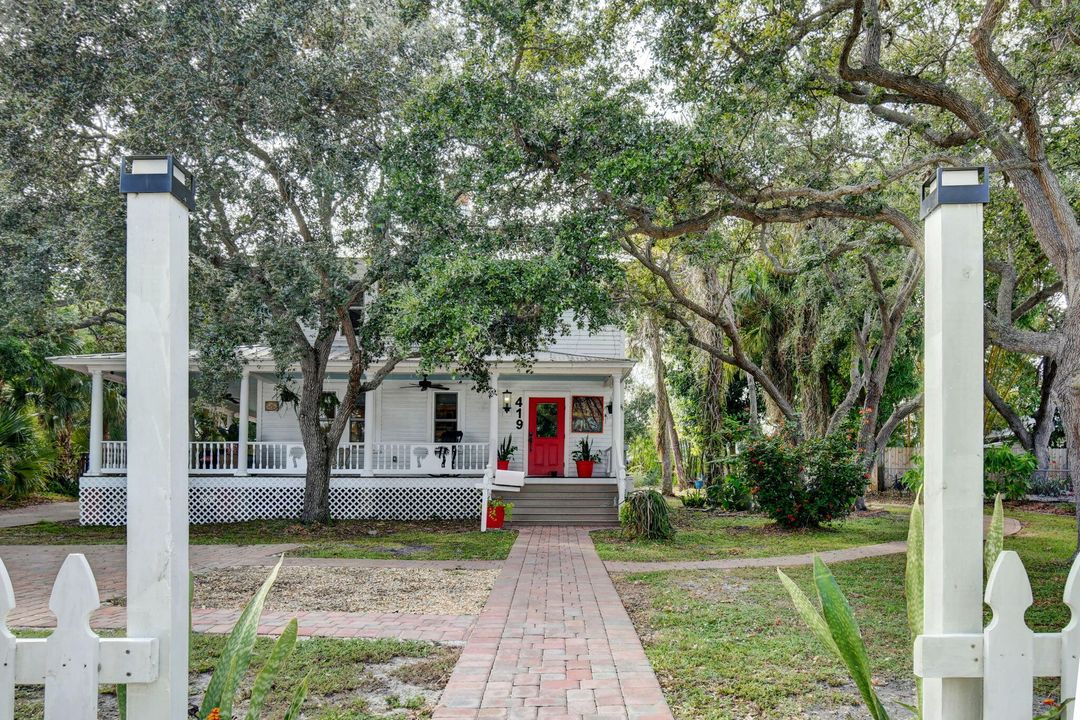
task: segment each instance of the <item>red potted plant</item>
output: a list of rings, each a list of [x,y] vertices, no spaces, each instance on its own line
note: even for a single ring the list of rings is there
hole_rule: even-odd
[[[599,454],[593,452],[591,441],[587,438],[582,438],[579,443],[578,448],[572,453],[572,457],[576,464],[578,478],[591,478],[593,474],[594,464],[600,460]]]
[[[489,500],[487,507],[487,529],[499,529],[503,527],[505,521],[509,520],[512,515],[513,504],[506,501],[500,498],[493,498]]]
[[[509,464],[518,448],[513,444],[512,436],[508,435],[499,446],[497,458],[497,469],[502,470],[509,470]]]

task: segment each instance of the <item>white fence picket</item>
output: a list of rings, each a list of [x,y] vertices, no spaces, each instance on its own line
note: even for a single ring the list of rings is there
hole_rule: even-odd
[[[1060,698],[1063,701],[1073,697],[1074,701],[1067,706],[1066,719],[1071,720],[1080,717],[1075,706],[1076,691],[1080,684],[1077,677],[1080,670],[1080,556],[1073,561],[1063,594],[1063,603],[1071,609],[1071,620],[1061,632],[1060,676],[1061,680]]]
[[[16,605],[12,586],[4,563],[0,559],[0,663],[0,720],[12,720],[14,716],[14,696],[16,665],[16,639],[7,626],[7,617]]]
[[[95,580],[85,556],[81,554],[70,554],[66,559],[58,575],[50,597],[49,607],[57,619],[56,628],[46,641],[47,662],[45,682],[44,713],[45,720],[97,720],[97,706],[99,662],[99,639],[89,626],[90,614],[101,606]]]
[[[1019,555],[1013,551],[1004,551],[998,557],[986,586],[985,601],[993,609],[993,619],[984,632],[984,670],[983,695],[984,717],[992,717],[996,720],[1031,720],[1034,670],[1034,632],[1025,624],[1024,614],[1033,602],[1031,586]],[[992,715],[984,714],[992,709]]]

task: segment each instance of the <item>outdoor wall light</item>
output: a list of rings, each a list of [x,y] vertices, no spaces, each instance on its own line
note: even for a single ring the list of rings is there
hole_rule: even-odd
[[[504,413],[508,414],[511,410],[512,398],[511,389],[505,389],[502,394],[502,405]]]
[[[985,204],[989,202],[989,170],[985,167],[938,167],[927,178],[920,189],[920,218],[925,219],[927,215],[940,205],[949,204]]]
[[[614,402],[610,401],[606,404],[606,410],[608,415],[612,415],[613,413],[613,403]]]

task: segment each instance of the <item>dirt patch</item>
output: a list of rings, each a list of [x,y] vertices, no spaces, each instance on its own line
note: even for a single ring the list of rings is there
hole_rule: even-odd
[[[429,656],[421,658],[395,657],[384,663],[371,663],[364,666],[362,671],[352,676],[347,690],[336,690],[330,693],[320,693],[318,686],[312,687],[305,705],[305,717],[383,717],[404,720],[429,717],[449,677],[449,672],[459,657],[461,648],[437,645]],[[43,710],[43,691],[41,687],[21,686],[16,689],[16,717],[41,717]],[[198,708],[211,677],[211,673],[192,673],[189,679],[189,704]],[[98,717],[104,720],[118,720],[119,714],[115,695],[104,691],[99,697]],[[234,717],[244,717],[247,710],[248,697],[242,692],[234,711]],[[252,681],[253,671],[245,681],[246,686]]]
[[[448,683],[451,673],[461,653],[461,647],[439,646],[431,655],[396,668],[390,674],[400,682],[434,691],[441,691]]]
[[[267,598],[265,609],[283,611],[337,611],[341,612],[468,615],[479,613],[486,601],[499,570],[449,570],[418,568],[353,568],[286,566],[281,571]],[[195,576],[194,607],[199,608],[242,608],[266,578],[266,567],[235,567],[211,570]]]
[[[397,557],[408,557],[420,553],[432,551],[434,547],[429,545],[412,544],[414,545],[388,546],[379,546],[368,548],[373,553],[389,554]]]
[[[1003,503],[1005,508],[1037,513],[1054,515],[1071,516],[1075,514],[1075,506],[1070,502],[1061,502],[1025,501],[1023,502],[1009,502]]]
[[[841,694],[838,703],[825,706],[817,706],[807,709],[803,717],[814,720],[863,720],[871,717],[863,704],[857,688],[852,682],[838,687],[830,688]],[[902,706],[916,703],[915,681],[906,679],[884,682],[874,679],[873,684],[879,698],[885,706],[891,717],[906,717],[911,714]]]

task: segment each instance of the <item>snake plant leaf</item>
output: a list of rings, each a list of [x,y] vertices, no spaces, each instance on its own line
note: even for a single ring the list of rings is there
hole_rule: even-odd
[[[257,592],[247,604],[229,635],[205,694],[198,716],[205,719],[214,707],[219,707],[223,720],[231,720],[231,711],[233,699],[237,686],[249,667],[257,635],[258,626],[265,600],[282,566],[284,556],[283,554]]]
[[[305,676],[297,688],[293,696],[290,706],[284,716],[282,720],[300,720],[302,708],[308,691],[308,676]]]
[[[288,624],[274,645],[268,658],[256,677],[253,686],[246,716],[246,720],[259,720],[263,707],[282,665],[294,648],[297,639],[298,625],[297,621],[294,617]]]
[[[905,592],[908,624],[912,642],[923,633],[924,623],[924,577],[925,557],[924,534],[924,517],[920,491],[916,495],[909,521],[906,562],[905,567]],[[912,710],[917,718],[921,718],[922,696],[922,678],[916,678],[916,693],[918,709]]]
[[[818,638],[835,656],[840,657],[840,651],[835,642],[824,618],[805,593],[781,570],[777,567],[777,572],[783,585],[787,590],[797,611],[803,620]]]
[[[827,624],[839,657],[845,664],[869,711],[874,720],[888,720],[888,714],[877,696],[872,684],[868,654],[856,620],[846,597],[840,589],[832,573],[819,557],[814,558],[814,580],[821,605],[821,614]]]
[[[984,578],[988,579],[998,557],[1003,550],[1004,522],[1002,500],[1002,496],[999,492],[995,497],[994,508],[984,547]]]

